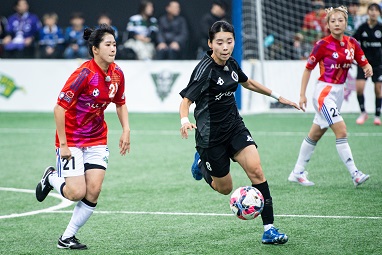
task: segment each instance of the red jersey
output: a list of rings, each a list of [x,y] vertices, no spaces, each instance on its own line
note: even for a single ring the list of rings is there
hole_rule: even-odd
[[[93,59],[82,64],[69,78],[65,84],[58,97],[57,104],[66,109],[65,116],[65,128],[68,147],[86,147],[98,145],[107,145],[107,126],[104,117],[104,111],[108,105],[112,102],[118,105],[125,105],[125,99],[124,90],[125,84],[124,75],[121,69],[114,63],[110,64],[107,74],[99,67]],[[59,147],[59,139],[56,131],[56,146]]]
[[[320,75],[319,80],[325,82],[336,84],[344,84],[350,67],[354,60],[358,63],[359,66],[365,66],[368,62],[358,42],[352,37],[344,36],[341,42],[330,35],[325,37],[316,43],[307,61],[306,68],[312,70],[313,70],[317,63],[319,63],[320,71]]]

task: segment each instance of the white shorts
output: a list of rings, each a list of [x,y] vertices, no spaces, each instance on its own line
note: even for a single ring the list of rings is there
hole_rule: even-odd
[[[81,148],[73,147],[69,147],[72,157],[69,161],[66,159],[62,159],[60,153],[60,148],[56,148],[56,160],[58,176],[63,177],[68,177],[84,175],[85,171],[89,169],[102,169],[106,170],[108,165],[109,153],[108,147],[105,145],[100,145],[98,146],[87,147]]]
[[[316,113],[314,118],[313,123],[319,125],[321,129],[327,128],[333,124],[338,122],[343,121],[340,111],[344,97],[344,84],[333,84],[319,81],[316,86],[314,91],[313,98],[313,103]]]

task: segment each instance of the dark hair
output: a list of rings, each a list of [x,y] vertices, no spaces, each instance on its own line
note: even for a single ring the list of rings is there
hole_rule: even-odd
[[[214,5],[216,5],[221,6],[219,7],[226,11],[227,9],[227,3],[225,1],[221,0],[215,0],[211,3]]]
[[[70,17],[70,20],[78,18],[80,19],[84,19],[83,14],[80,12],[73,12]]]
[[[371,10],[369,9],[374,8],[378,10],[380,14],[381,12],[381,6],[380,5],[376,3],[373,3],[369,5],[367,10]]]
[[[218,21],[214,23],[211,27],[209,31],[209,41],[212,42],[215,37],[215,34],[219,32],[230,32],[234,35],[232,36],[235,37],[235,34],[233,26],[229,23],[225,21],[221,20],[223,21]]]
[[[105,34],[111,34],[115,39],[115,33],[114,29],[110,26],[105,24],[101,24],[100,26],[95,29],[87,28],[85,28],[83,36],[84,39],[88,41],[88,52],[93,59],[94,55],[92,49],[93,46],[97,48],[99,48],[99,46],[102,41]]]
[[[139,4],[138,13],[140,14],[144,12],[146,8],[149,4],[153,4],[151,1],[147,0],[141,0]]]

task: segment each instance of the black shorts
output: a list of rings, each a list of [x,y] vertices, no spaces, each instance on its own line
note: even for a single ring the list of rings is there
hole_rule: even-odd
[[[233,158],[235,154],[244,148],[250,145],[254,145],[257,146],[252,137],[248,129],[246,129],[239,133],[233,136],[228,140],[224,143],[210,148],[196,148],[199,153],[202,161],[202,163],[211,176],[218,177],[224,177],[229,173],[230,169],[230,159],[234,160]]]
[[[371,77],[373,82],[375,83],[378,82],[382,82],[382,66],[374,66],[376,67],[372,67],[373,71],[373,76]],[[363,70],[360,66],[357,66],[357,78],[355,79],[362,79],[367,80],[367,78],[365,78]]]

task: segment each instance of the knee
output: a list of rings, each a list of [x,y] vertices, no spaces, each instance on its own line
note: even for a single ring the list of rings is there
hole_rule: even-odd
[[[230,185],[226,185],[222,187],[217,187],[217,189],[216,190],[220,193],[224,195],[229,195],[231,192],[233,188],[232,184]]]
[[[85,197],[86,191],[81,189],[82,190],[74,190],[66,189],[64,193],[65,197],[66,198],[72,201],[79,201],[81,200]]]

